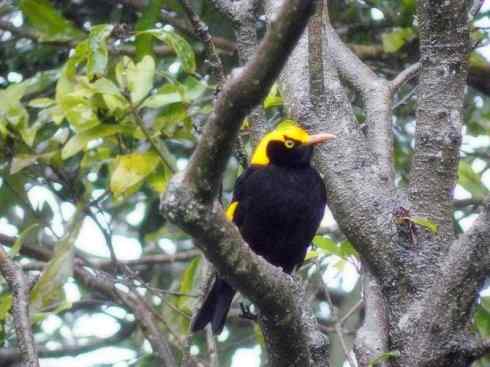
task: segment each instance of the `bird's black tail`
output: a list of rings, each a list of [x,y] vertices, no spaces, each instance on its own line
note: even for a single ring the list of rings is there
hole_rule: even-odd
[[[217,277],[210,292],[209,293],[194,319],[191,326],[191,331],[194,332],[201,330],[209,323],[211,323],[213,332],[215,335],[220,334],[223,329],[228,312],[235,293],[235,290],[223,280]]]

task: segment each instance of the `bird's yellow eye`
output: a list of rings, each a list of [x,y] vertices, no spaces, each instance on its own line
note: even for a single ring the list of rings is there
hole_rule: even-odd
[[[295,142],[291,140],[287,139],[286,141],[285,139],[284,145],[289,149],[293,148],[295,146]]]

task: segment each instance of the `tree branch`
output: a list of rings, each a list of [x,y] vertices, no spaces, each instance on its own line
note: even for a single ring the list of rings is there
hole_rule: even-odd
[[[51,349],[44,347],[39,348],[38,353],[40,358],[57,358],[65,356],[75,356],[108,346],[113,346],[125,340],[130,337],[136,328],[136,322],[131,323],[125,323],[121,326],[120,330],[110,337],[103,339],[97,339],[88,343],[79,345],[78,344],[70,345],[66,345],[58,349]],[[0,348],[0,362],[2,365],[7,365],[21,359],[22,355],[19,351],[8,348]]]
[[[430,287],[426,288],[422,298],[411,304],[408,310],[399,323],[400,331],[405,334],[404,343],[401,348],[405,349],[400,363],[412,363],[416,365],[421,361],[427,361],[428,354],[433,361],[453,360],[454,366],[467,365],[467,359],[473,359],[468,349],[467,337],[461,339],[460,335],[468,329],[467,325],[471,320],[473,308],[478,292],[483,285],[485,279],[490,273],[490,198],[488,198],[481,213],[471,228],[452,244],[446,256],[440,264],[440,270]],[[461,358],[458,362],[454,360],[454,356]]]
[[[172,180],[162,201],[163,213],[193,236],[195,240],[223,277],[258,306],[261,311],[261,318],[272,366],[295,366],[326,365],[327,361],[318,358],[326,349],[325,337],[319,332],[316,321],[309,307],[300,301],[304,293],[302,287],[289,276],[254,253],[244,242],[235,226],[227,221],[221,208],[215,199],[226,163],[230,155],[234,140],[238,133],[241,121],[251,109],[261,101],[279,73],[295,43],[303,31],[313,7],[314,0],[289,0],[284,2],[252,59],[243,67],[233,72],[215,101],[213,112],[210,116],[200,141],[185,172]],[[283,335],[288,335],[287,341]]]
[[[208,59],[219,85],[223,83],[225,78],[225,74],[223,65],[217,53],[216,47],[210,34],[207,26],[193,10],[191,4],[186,0],[182,0],[181,3],[187,16],[193,27],[195,33],[203,44],[205,45]]]
[[[236,40],[235,48],[238,52],[240,66],[245,64],[254,57],[257,48],[258,42],[256,23],[257,19],[257,10],[258,0],[241,0],[232,5],[231,2],[220,0],[213,2],[232,21]],[[260,105],[253,109],[248,117],[251,121],[251,140],[253,146],[257,145],[260,140],[268,131],[267,120],[263,109]],[[239,146],[244,145],[239,140]]]
[[[439,225],[437,237],[425,231],[419,235],[421,241],[427,240],[421,250],[424,254],[424,261],[430,266],[435,266],[440,255],[441,243],[450,243],[454,236],[452,217],[452,197],[456,180],[459,150],[462,138],[463,114],[463,100],[467,74],[466,59],[469,42],[469,35],[466,17],[465,1],[452,0],[439,3],[417,2],[417,11],[420,28],[420,42],[421,66],[417,97],[417,109],[416,144],[410,172],[409,197],[414,215],[427,218]]]
[[[419,73],[421,66],[422,65],[418,62],[414,64],[413,64],[399,73],[389,84],[389,88],[391,92],[392,96],[393,95],[399,90],[401,86],[413,78]]]
[[[22,271],[8,255],[2,246],[0,246],[0,272],[6,280],[13,297],[12,304],[12,313],[14,320],[17,342],[17,350],[20,355],[22,366],[29,367],[39,367],[39,363],[37,351],[32,331],[29,310],[28,287]]]
[[[477,360],[490,354],[490,338],[483,339],[479,337],[470,336],[469,339],[467,336],[463,342],[463,353],[469,355],[473,360]]]
[[[461,309],[469,313],[475,301],[477,293],[483,284],[486,277],[490,275],[490,196],[484,203],[481,212],[471,228],[452,244],[448,253],[447,258],[441,266],[443,280],[440,282],[445,284],[445,290],[455,297],[454,303]],[[442,284],[437,284],[438,288]]]
[[[365,271],[361,279],[363,286],[363,294],[366,306],[365,318],[363,324],[357,333],[354,345],[354,351],[360,366],[366,366],[378,356],[388,351],[388,329],[389,327],[385,308],[386,308],[381,290],[376,279],[370,273]],[[386,365],[381,365],[378,367],[383,367]]]
[[[328,16],[327,12],[325,12],[325,24],[326,40],[329,54],[330,54],[341,77],[349,83],[361,96],[365,107],[368,130],[368,138],[371,149],[376,157],[379,168],[387,182],[388,185],[394,187],[394,163],[392,117],[392,100],[393,94],[389,83],[383,78],[379,77],[350,50],[341,40],[331,25]]]
[[[150,306],[143,302],[141,298],[129,291],[125,291],[117,287],[117,281],[108,275],[100,271],[95,274],[83,267],[78,265],[74,270],[75,276],[79,279],[88,287],[99,291],[109,297],[120,302],[130,309],[139,324],[152,347],[154,352],[158,357],[165,367],[177,367],[176,361],[165,334],[158,327],[158,320],[155,319],[150,309]]]

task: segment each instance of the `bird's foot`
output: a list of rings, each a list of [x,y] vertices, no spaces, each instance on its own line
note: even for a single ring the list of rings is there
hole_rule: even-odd
[[[251,308],[251,305],[250,304],[246,305],[242,302],[240,303],[240,307],[242,314],[239,316],[241,317],[248,320],[257,321],[257,315],[252,312],[250,308]]]

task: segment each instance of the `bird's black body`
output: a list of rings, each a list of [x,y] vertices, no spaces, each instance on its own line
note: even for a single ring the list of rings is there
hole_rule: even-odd
[[[269,142],[267,153],[271,163],[265,165],[252,165],[246,169],[238,179],[235,186],[233,202],[239,202],[233,214],[233,221],[239,229],[244,239],[254,251],[276,266],[281,266],[287,274],[303,262],[307,249],[315,234],[323,215],[326,202],[325,187],[319,174],[310,164],[313,147],[300,145],[295,149],[287,149],[282,142]],[[218,276],[214,285],[194,320],[192,330],[197,331],[211,321],[213,333],[221,333],[235,290]]]

